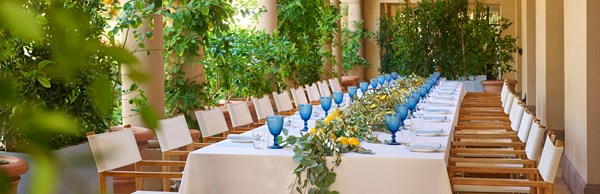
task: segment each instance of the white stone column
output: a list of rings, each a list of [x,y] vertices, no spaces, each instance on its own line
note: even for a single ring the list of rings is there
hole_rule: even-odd
[[[522,56],[522,66],[521,79],[522,87],[521,91],[526,95],[527,101],[527,105],[536,105],[536,59],[535,55],[536,51],[535,34],[536,34],[535,27],[535,0],[522,0],[521,3],[522,8],[521,21],[522,25],[521,31],[522,47],[523,51]]]
[[[547,128],[551,130],[564,130],[564,105],[564,56],[564,27],[563,0],[555,0],[551,1],[541,0],[536,0],[536,89],[536,115]]]
[[[266,8],[266,12],[262,13],[259,17],[258,20],[258,24],[257,28],[260,29],[265,30],[269,33],[271,33],[276,30],[277,30],[277,21],[278,23],[277,14],[277,5],[276,0],[258,0],[258,6]]]
[[[339,81],[341,82],[341,76],[343,75],[342,60],[342,49],[341,26],[341,19],[340,19],[336,22],[338,27],[337,30],[334,41],[333,51],[334,57],[335,55],[336,65],[335,69],[337,76],[339,76],[340,77]],[[340,0],[331,0],[331,1],[335,7],[339,10],[340,10]]]
[[[152,29],[143,27],[139,30],[148,30],[153,32],[153,39],[146,39],[144,42],[146,47],[143,51],[135,52],[134,55],[138,58],[139,62],[136,66],[138,70],[149,75],[149,80],[139,85],[140,89],[144,91],[144,94],[148,99],[149,106],[155,111],[157,118],[163,118],[165,105],[164,100],[164,59],[162,54],[164,46],[162,26],[163,26],[163,19],[162,15],[155,15],[153,19],[155,29]],[[123,124],[131,124],[135,126],[144,126],[138,113],[130,110],[136,106],[128,103],[129,99],[139,96],[137,92],[122,95],[122,108]],[[130,70],[124,64],[121,69],[122,73],[122,81],[123,89],[128,89],[133,83],[129,76],[128,77]],[[134,51],[137,47],[131,29],[126,43],[126,48],[131,51]],[[149,53],[147,55],[146,49]]]

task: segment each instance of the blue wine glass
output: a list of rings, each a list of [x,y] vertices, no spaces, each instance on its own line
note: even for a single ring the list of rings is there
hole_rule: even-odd
[[[368,90],[369,83],[367,82],[360,82],[359,85],[361,90],[363,94]]]
[[[386,82],[390,83],[389,82],[393,79],[392,78],[391,74],[385,74],[385,78]]]
[[[404,104],[397,104],[395,107],[395,112],[400,116],[401,124],[403,124],[403,121],[407,118],[408,114],[408,107],[407,103],[402,103]]]
[[[307,122],[310,118],[312,113],[312,108],[314,107],[310,104],[300,104],[299,107],[299,112],[302,119],[303,121],[304,119],[304,128],[300,131],[308,131]]]
[[[420,95],[420,97],[425,97],[427,93],[427,91],[425,87],[426,86],[423,86],[419,88],[418,91]]]
[[[389,113],[385,115],[385,120],[389,131],[391,132],[392,136],[391,142],[388,143],[388,145],[400,145],[396,140],[396,133],[399,129],[401,121],[400,118],[401,117],[397,114],[391,114]]]
[[[398,79],[398,73],[396,72],[392,72],[391,75],[393,79],[394,80]]]
[[[332,100],[331,96],[322,96],[320,99],[320,101],[322,108],[325,112],[325,116],[328,116],[328,111],[331,107]]]
[[[357,87],[355,86],[349,86],[348,89],[348,93],[351,99],[351,101],[352,103],[355,95],[356,95],[357,91]],[[362,91],[362,88],[361,89]]]
[[[343,99],[344,95],[342,91],[334,91],[333,94],[334,100],[337,106],[340,107],[340,105],[343,101]]]
[[[407,103],[408,107],[410,110],[414,110],[418,101],[418,97],[413,95],[412,95],[407,98]]]
[[[377,78],[373,78],[372,80],[371,78],[371,86],[374,90],[377,86],[378,84],[378,79]]]
[[[383,85],[385,82],[385,76],[381,75],[379,77],[378,75],[378,80],[380,85]]]
[[[268,148],[272,149],[282,149],[283,147],[279,145],[278,141],[278,137],[280,134],[283,128],[283,124],[284,118],[282,115],[270,115],[268,116],[267,117],[267,125],[270,132],[274,137],[274,144]]]

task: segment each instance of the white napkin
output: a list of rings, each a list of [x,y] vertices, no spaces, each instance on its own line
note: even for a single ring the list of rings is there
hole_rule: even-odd
[[[443,130],[441,129],[420,129],[422,130],[417,130],[416,133],[419,134],[439,134],[443,133]]]
[[[427,115],[423,117],[425,121],[434,121],[445,120],[448,118],[445,116],[433,116]]]
[[[430,142],[421,142],[419,143],[411,143],[411,145],[407,148],[412,149],[433,149],[437,150],[441,149],[441,145],[440,143]]]

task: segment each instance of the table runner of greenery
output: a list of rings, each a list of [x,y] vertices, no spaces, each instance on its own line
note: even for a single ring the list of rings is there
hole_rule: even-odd
[[[361,147],[360,142],[381,143],[373,132],[378,130],[383,132],[384,126],[384,115],[387,113],[394,113],[394,108],[396,104],[400,104],[406,102],[405,97],[422,85],[426,79],[413,75],[403,79],[399,79],[395,81],[395,85],[372,90],[366,93],[361,97],[356,97],[355,101],[349,106],[343,109],[335,109],[331,110],[328,116],[322,119],[317,120],[315,127],[298,137],[289,135],[284,142],[287,145],[293,145],[294,156],[293,159],[298,165],[294,172],[296,179],[294,183],[295,190],[300,193],[339,193],[336,191],[330,191],[329,187],[335,182],[336,177],[335,168],[341,164],[341,154],[351,152],[370,154],[374,154],[372,151]],[[329,168],[326,158],[328,156],[334,156],[333,166]]]

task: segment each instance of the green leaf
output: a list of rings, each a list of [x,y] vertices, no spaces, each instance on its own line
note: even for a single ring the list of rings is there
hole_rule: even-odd
[[[206,6],[202,6],[201,11],[201,13],[205,16],[206,16],[210,13],[209,12],[210,7],[205,5]]]
[[[44,67],[50,63],[50,61],[48,60],[44,60],[39,63],[38,64],[38,70],[40,70],[44,68]]]
[[[44,36],[44,32],[42,28],[36,20],[34,16],[29,13],[27,13],[24,7],[16,1],[2,0],[4,1],[0,1],[0,23],[7,25],[10,29],[15,31],[15,35],[27,42],[30,42],[41,38]]]
[[[112,106],[113,98],[113,92],[111,82],[107,77],[101,77],[99,78],[94,80],[90,88],[92,97],[93,97],[94,107],[103,115],[109,112]]]
[[[121,63],[130,64],[136,64],[139,62],[137,58],[130,53],[127,49],[120,47],[106,47],[103,49],[103,53],[107,55],[112,57],[112,58]]]
[[[14,80],[10,79],[0,79],[0,91],[3,91],[1,92],[0,93],[0,105],[10,103],[14,101],[15,89],[15,84]]]
[[[140,111],[142,120],[146,127],[152,130],[156,130],[158,127],[158,122],[157,122],[159,117],[158,116],[154,110],[147,106],[143,107],[142,107]]]
[[[38,82],[44,87],[46,88],[50,88],[51,86],[51,85],[48,79],[43,77],[37,77]]]

